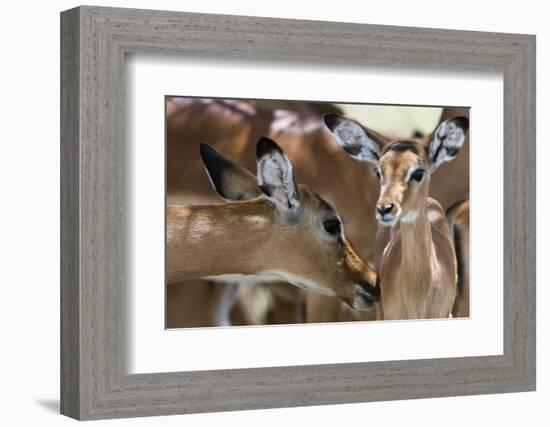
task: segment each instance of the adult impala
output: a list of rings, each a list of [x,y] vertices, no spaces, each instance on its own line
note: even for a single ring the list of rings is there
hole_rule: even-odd
[[[257,145],[257,177],[226,159],[209,146],[202,143],[200,150],[202,159],[214,187],[220,196],[229,202],[221,205],[189,206],[169,205],[167,211],[167,282],[174,283],[192,279],[216,276],[233,281],[259,276],[265,280],[284,280],[296,286],[338,298],[357,310],[370,309],[379,298],[379,290],[376,273],[357,255],[344,234],[341,220],[337,212],[317,194],[305,186],[296,184],[292,166],[285,154],[276,143],[266,138],[261,138]]]
[[[468,317],[470,313],[469,270],[469,215],[469,198],[458,202],[451,206],[446,212],[451,229],[451,234],[454,242],[457,259],[457,294],[452,313],[454,317]]]
[[[377,234],[377,265],[382,285],[381,301],[378,307],[378,319],[408,319],[449,317],[456,297],[456,257],[448,223],[441,205],[435,200],[428,197],[431,173],[444,163],[453,159],[463,144],[469,125],[468,118],[458,117],[442,122],[425,145],[417,140],[396,140],[389,143],[364,129],[358,122],[333,114],[327,114],[324,121],[345,151],[357,160],[375,165],[374,171],[380,182],[380,192],[376,206],[376,217],[379,224]]]

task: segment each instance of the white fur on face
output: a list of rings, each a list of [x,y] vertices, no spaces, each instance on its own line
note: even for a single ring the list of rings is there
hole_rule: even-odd
[[[398,218],[398,216],[395,216],[390,220],[383,221],[379,214],[377,212],[376,217],[377,221],[378,219],[379,224],[383,226],[390,227],[394,226],[397,222]]]
[[[410,167],[407,171],[406,177],[405,178],[405,182],[408,183],[410,182],[411,177],[413,173],[419,169],[425,169],[423,165],[423,162],[418,162],[418,163]]]

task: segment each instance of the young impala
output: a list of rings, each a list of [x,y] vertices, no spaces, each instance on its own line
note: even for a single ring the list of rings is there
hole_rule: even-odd
[[[370,309],[379,298],[379,290],[376,273],[357,255],[344,234],[341,220],[337,212],[317,194],[305,186],[296,184],[292,166],[287,157],[277,144],[266,138],[261,138],[257,145],[257,177],[226,159],[205,143],[200,146],[201,156],[214,188],[227,203],[207,206],[167,206],[167,280],[169,284],[191,279],[216,276],[236,282],[251,275],[260,276],[265,280],[286,281],[296,286],[338,298],[356,309]]]
[[[468,119],[459,117],[442,122],[425,144],[417,140],[397,140],[388,143],[362,127],[358,122],[333,114],[327,114],[324,121],[345,151],[357,160],[375,164],[374,171],[380,182],[380,191],[375,214],[378,221],[377,244],[377,265],[382,285],[380,302],[376,318],[384,319],[442,318],[450,315],[456,297],[456,257],[448,223],[444,211],[437,201],[428,197],[431,173],[443,163],[453,159],[463,144],[469,125]]]

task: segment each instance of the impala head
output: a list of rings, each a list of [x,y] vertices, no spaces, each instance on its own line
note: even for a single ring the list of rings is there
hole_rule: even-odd
[[[387,141],[367,131],[358,122],[333,114],[327,114],[324,118],[326,124],[345,151],[357,160],[368,162],[374,164],[374,172],[379,180],[381,186],[379,198],[376,207],[376,217],[381,224],[391,226],[398,221],[413,222],[425,204],[428,193],[431,173],[443,163],[453,159],[463,144],[469,125],[468,118],[458,117],[442,122],[431,136],[423,141],[419,139]]]
[[[215,190],[235,211],[255,208],[255,224],[262,224],[262,230],[266,230],[261,236],[255,252],[259,258],[254,275],[273,275],[306,289],[337,297],[356,309],[369,309],[378,301],[380,292],[377,275],[356,253],[344,234],[341,218],[333,207],[307,186],[296,184],[292,165],[280,147],[275,142],[262,137],[257,144],[257,177],[223,157],[207,144],[201,144],[201,157]],[[247,233],[256,233],[259,237],[261,232],[250,229]]]

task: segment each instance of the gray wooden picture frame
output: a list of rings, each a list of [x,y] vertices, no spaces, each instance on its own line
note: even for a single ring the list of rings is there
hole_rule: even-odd
[[[329,404],[535,390],[535,64],[535,36],[507,34],[233,16],[93,7],[84,6],[61,13],[61,413],[79,419],[94,419]],[[375,65],[455,70],[486,70],[504,73],[504,318],[503,355],[495,356],[337,364],[129,375],[125,369],[126,354],[125,291],[127,272],[125,211],[126,174],[124,61],[126,53],[176,54],[185,56],[296,62],[304,64]]]

